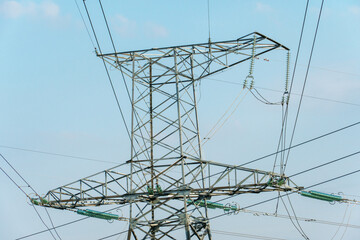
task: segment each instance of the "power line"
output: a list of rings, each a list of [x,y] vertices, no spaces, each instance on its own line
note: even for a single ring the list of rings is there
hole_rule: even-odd
[[[107,163],[111,163],[118,164],[118,162],[102,160],[98,159],[84,157],[71,155],[64,154],[60,153],[56,153],[45,151],[36,150],[24,148],[15,147],[11,146],[4,145],[0,145],[0,148],[4,148],[16,150],[24,151],[28,152],[37,153],[43,154],[56,156],[70,158],[85,160],[90,161],[100,162]]]
[[[337,179],[359,172],[360,170],[358,170],[353,172],[336,177],[326,181],[315,184],[305,188],[305,189],[317,186]],[[66,223],[62,224],[50,229],[53,229],[62,227],[78,222],[82,221],[89,218],[90,217],[85,217],[80,219]],[[273,198],[263,201],[240,209],[242,210],[268,202],[279,198],[277,197]],[[43,230],[20,238],[15,239],[18,240],[26,238],[37,235],[42,233],[47,232],[47,230]],[[320,167],[321,166],[317,166],[292,175],[293,176],[299,175],[312,170],[312,169]],[[234,197],[235,196],[230,196],[221,200],[219,201],[223,201]],[[122,205],[124,206],[114,208],[107,211],[104,212],[106,212],[126,206],[127,205]],[[108,236],[108,238],[111,237],[118,235],[122,233],[119,233]],[[330,224],[323,221],[320,223],[328,224]],[[347,157],[353,156],[353,154],[349,154],[351,155],[347,155]],[[288,193],[284,195],[289,195],[293,193],[295,192],[292,192],[292,193]],[[217,216],[213,218],[216,218],[221,216]],[[344,157],[340,158],[344,160]],[[331,225],[335,225],[332,222]],[[19,187],[22,192],[23,190]],[[105,239],[107,238],[103,238],[101,239]],[[296,145],[292,146],[295,147]],[[330,162],[334,162],[334,159],[333,161]],[[223,216],[224,214],[220,215]]]
[[[39,196],[36,192],[28,183],[18,172],[10,163],[1,153],[0,155],[1,157],[15,172],[28,186],[28,187],[34,191],[37,196]],[[8,175],[4,169],[0,167],[1,171],[5,174],[22,193],[31,200],[31,199],[27,193],[15,182],[15,180]],[[55,237],[49,228],[46,224],[41,216],[33,204],[32,205],[32,206],[34,209],[39,218],[43,224],[47,229],[46,232],[48,231],[52,236],[55,240],[57,239]],[[50,215],[48,215],[50,219]]]
[[[59,228],[76,223],[90,218],[92,217],[84,217],[76,220],[75,220],[62,224],[59,225],[52,228],[50,228],[50,230]],[[34,236],[39,234],[47,232],[47,230],[43,230],[35,233],[24,236],[16,239],[17,240],[19,240]],[[125,204],[119,207],[112,208],[108,210],[107,210],[103,212],[108,212],[124,207],[129,205],[130,204]]]
[[[84,19],[79,6],[77,2],[77,0],[74,0],[75,3],[79,13],[81,17],[82,21],[84,25],[90,40],[94,48],[96,48],[92,38],[91,39],[91,35],[87,26]]]
[[[319,136],[305,141],[300,143],[273,153],[269,154],[253,160],[247,162],[242,164],[238,165],[240,167],[259,161],[266,158],[277,154],[285,151],[291,148],[292,149],[311,142],[325,137],[333,134],[344,130],[355,126],[359,124],[360,124],[360,122],[356,122],[356,123],[351,124],[341,128],[335,130]],[[220,173],[216,173],[205,177],[205,179],[219,175]],[[333,162],[336,162],[336,160],[333,160]],[[350,154],[351,156],[355,154]]]
[[[282,238],[272,237],[264,236],[251,234],[247,234],[234,232],[219,230],[211,230],[211,233],[217,234],[226,235],[234,237],[247,238],[257,239],[266,240],[286,240]]]
[[[351,157],[360,153],[360,151],[358,151],[353,153],[342,157],[323,164],[321,164],[319,165],[308,169],[297,173],[290,176],[288,177],[292,177],[308,172],[324,166],[334,163],[347,158]]]
[[[309,70],[311,62],[314,49],[319,26],[322,12],[324,1],[325,0],[322,0],[320,9],[317,22],[316,28],[313,41],[309,59],[307,68],[303,85],[300,99],[298,107],[294,125],[293,129],[289,146],[291,146],[293,141],[294,136],[297,125],[299,115],[301,107],[303,96],[305,89],[307,81]],[[290,151],[290,149],[287,153],[286,159],[284,165],[284,172],[285,170],[288,162]],[[290,86],[290,90],[291,92],[291,88]]]
[[[120,235],[124,233],[127,233],[129,231],[127,230],[124,231],[110,235],[99,239],[97,240],[101,240],[116,236]]]
[[[309,239],[301,228],[300,223],[298,228],[298,225],[297,227],[293,220],[290,216],[291,216],[289,211],[281,195],[279,195],[279,197],[282,202],[287,213],[292,224],[295,228],[300,234],[303,238],[307,240]]]
[[[347,226],[351,228],[358,229],[360,229],[360,225],[344,224],[343,221],[341,223],[322,220],[311,218],[297,217],[298,220],[301,221],[313,223],[323,224],[327,225],[336,226]],[[295,216],[291,216],[282,214],[272,213],[256,211],[248,210],[241,210],[241,212],[251,214],[255,216],[268,216],[272,217],[288,219],[291,218],[295,218]]]
[[[286,196],[287,198],[290,206],[294,215],[294,217],[300,229],[307,239],[309,239],[306,234],[304,230],[302,228],[298,220],[298,218],[296,214],[295,210],[292,204],[289,196],[287,194]]]
[[[355,106],[360,107],[360,104],[358,103],[349,102],[337,100],[335,99],[319,97],[304,94],[303,97],[315,99],[325,101],[337,103],[342,104]],[[221,82],[229,84],[238,85],[242,85],[244,84],[240,83],[229,81],[212,78],[206,78],[209,80],[214,81]],[[283,91],[279,90],[262,87],[258,86],[254,86],[254,88],[260,89],[268,91],[283,93]],[[292,95],[299,96],[302,94],[296,93],[292,93]]]
[[[119,100],[117,95],[109,72],[104,59],[105,58],[101,57],[109,82],[118,107],[118,109],[120,113],[129,139],[131,139],[130,133],[124,116]],[[98,47],[101,55],[102,55],[102,52],[98,39],[93,25],[85,2],[84,0],[83,3],[90,23],[91,28],[93,33]]]
[[[298,60],[299,55],[304,31],[307,15],[309,3],[309,0],[307,0],[304,15],[301,31],[299,38],[299,41],[296,56],[294,67],[289,90],[286,100],[285,99],[282,101],[286,101],[286,109],[285,107],[285,112],[282,117],[282,127],[280,136],[279,140],[279,144],[281,140],[282,145],[283,149],[286,145],[286,137],[287,125],[288,119],[289,105],[288,106],[290,96],[291,96],[294,79]],[[285,152],[282,152],[281,155],[280,166],[280,170],[282,174],[284,170],[284,162]],[[287,66],[289,70],[290,59],[290,56],[288,52]],[[274,165],[274,169],[276,162],[277,158],[275,158]],[[285,97],[285,92],[283,96],[284,97]],[[279,149],[279,145],[278,147],[277,151]],[[289,72],[286,73],[289,74]],[[288,81],[288,79],[285,80]]]
[[[45,210],[47,214],[53,228],[56,234],[59,238],[61,240],[62,240],[62,239],[57,231],[54,227],[54,225],[51,217],[47,209],[45,207]],[[34,204],[33,207],[35,208]]]
[[[327,180],[324,181],[304,188],[305,189],[307,189],[324,184],[341,178],[354,174],[360,172],[360,169],[357,170],[352,172]],[[278,199],[278,197],[274,197],[269,199],[250,205],[249,205],[245,207],[240,209],[242,210],[259,205]],[[225,215],[228,213],[223,213],[225,214],[218,215],[211,218],[208,220],[214,219]],[[230,196],[219,201],[223,201],[229,199],[229,198],[233,198],[235,195],[231,196]],[[294,192],[290,192],[283,195],[290,195],[296,193]]]
[[[279,151],[264,156],[250,161],[240,165],[239,166],[249,165],[248,164],[256,162],[263,159],[274,155],[280,152],[286,151],[290,149],[295,148],[300,146],[311,142],[328,136],[333,134],[344,130],[355,126],[359,124],[360,124],[360,120],[359,122],[354,123],[341,128],[335,130],[319,136],[297,144],[290,146],[289,147]]]
[[[41,216],[33,204],[32,205],[32,206],[34,209],[37,215],[43,224],[47,229],[47,230],[52,236],[55,240],[56,240],[56,238],[50,229],[46,224]]]

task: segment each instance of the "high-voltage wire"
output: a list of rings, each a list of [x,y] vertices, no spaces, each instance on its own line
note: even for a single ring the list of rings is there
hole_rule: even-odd
[[[127,125],[122,109],[117,95],[115,89],[109,72],[104,59],[105,58],[101,57],[109,82],[111,86],[112,90],[114,96],[124,124],[129,139],[131,139],[130,132]],[[85,0],[83,2],[90,24],[92,30],[98,47],[100,54],[102,54],[102,52],[97,36],[93,25],[91,19],[86,5]]]
[[[288,148],[275,152],[245,163],[239,166],[243,166],[263,159],[285,151],[289,149],[295,148],[300,146],[311,142],[322,138],[333,134],[347,129],[353,127],[354,127],[360,124],[360,122],[357,122],[346,126],[327,133],[311,139],[305,141],[294,145]],[[11,146],[4,145],[0,145],[0,148],[4,148],[29,152],[36,153],[51,155],[55,156],[71,158],[84,160],[100,162],[109,163],[118,163],[116,162],[97,159],[78,156],[59,153],[55,153],[46,151],[42,151],[24,148],[15,147]]]
[[[330,179],[308,187],[306,188],[309,188],[323,184],[352,174],[359,172],[360,170],[358,170],[341,176]],[[56,226],[55,228],[57,228],[65,226],[84,220],[89,218],[90,217],[86,217]],[[279,197],[275,197],[252,205],[240,209],[244,210],[251,207],[277,199]],[[33,236],[39,234],[46,232],[48,230],[44,230],[19,238],[15,239],[18,240]],[[291,176],[296,176],[312,170],[314,169],[314,167],[297,173]],[[336,160],[338,161],[342,160],[346,158],[354,155],[355,154],[351,154]],[[223,201],[234,197],[235,196],[230,196],[220,200],[221,201]],[[106,212],[126,206],[127,204],[120,207],[117,207],[104,212]],[[334,225],[334,223],[321,221],[321,223]],[[225,215],[226,214],[224,214],[214,217],[215,218]],[[284,195],[289,195],[293,193],[295,192],[292,192],[292,193],[288,193]],[[316,168],[320,168],[320,164],[319,166],[316,166]],[[333,159],[332,163],[336,161],[334,160]],[[292,146],[295,147],[296,145]],[[324,164],[327,165],[329,164]]]
[[[290,146],[289,147],[279,151],[264,156],[250,161],[240,165],[238,166],[244,166],[258,161],[263,159],[274,155],[278,153],[283,152],[296,147],[303,145],[308,143],[325,137],[333,134],[344,130],[355,126],[360,124],[360,120],[359,122],[354,123],[341,128],[335,130],[319,136],[297,144]]]
[[[10,163],[1,153],[0,155],[1,157],[15,172],[27,185],[27,186],[35,192],[37,196],[39,196],[36,192],[29,184],[18,172]],[[14,179],[10,177],[3,168],[0,167],[0,169],[14,184],[20,191],[24,193],[27,198],[31,199],[27,193],[16,183]],[[52,236],[55,240],[57,239],[55,237],[49,228],[46,224],[41,216],[32,203],[32,206],[41,221],[47,229],[46,231],[48,231]],[[49,217],[50,219],[50,215],[48,215]],[[58,236],[59,236],[57,232],[56,232]],[[60,236],[59,238],[61,239]]]
[[[89,30],[85,22],[84,18],[82,14],[79,6],[77,2],[77,0],[74,0],[75,3],[79,13],[81,17],[82,21],[84,25],[90,40],[95,50],[95,47],[96,49],[94,42],[92,38]]]
[[[338,103],[342,104],[355,106],[360,107],[360,104],[352,102],[350,102],[340,101],[335,99],[318,97],[304,94],[303,97],[315,99],[324,101]],[[244,84],[240,83],[229,81],[219,79],[211,78],[207,78],[207,80],[210,80],[224,83],[236,85],[242,85]],[[283,91],[279,90],[262,87],[256,85],[254,88],[261,89],[269,91],[283,93]],[[300,96],[302,94],[296,93],[292,93],[292,95]]]
[[[76,223],[90,218],[92,217],[84,217],[76,220],[75,220],[62,224],[59,225],[52,228],[50,228],[50,230],[59,228]],[[43,230],[35,233],[24,236],[16,239],[17,240],[19,240],[34,236],[39,234],[47,232],[49,230]],[[129,205],[130,204],[125,204],[123,205],[118,207],[112,208],[108,210],[104,211],[106,213]]]
[[[5,148],[15,150],[25,151],[28,152],[44,154],[49,155],[61,157],[71,158],[84,160],[89,161],[100,162],[107,163],[118,164],[118,162],[113,161],[109,161],[97,159],[85,157],[71,155],[59,153],[50,152],[24,148],[15,147],[11,146],[4,145],[0,145],[0,148]]]
[[[360,151],[356,151],[358,152],[355,152],[351,154],[344,156],[328,162],[321,164],[311,168],[305,170],[289,176],[289,177],[293,177],[307,172],[311,171],[324,166],[337,162],[342,160],[356,155],[360,153]]]
[[[302,229],[299,223],[299,227],[298,225],[297,227],[293,220],[290,216],[291,216],[289,211],[281,195],[279,195],[278,200],[280,197],[281,202],[282,202],[287,213],[291,222],[295,228],[300,234],[303,238],[307,240],[309,239],[305,233]]]
[[[280,135],[279,140],[279,142],[277,150],[278,152],[280,145],[280,141],[282,144],[286,140],[285,136],[286,134],[288,117],[289,107],[288,102],[289,104],[289,98],[291,95],[292,88],[294,80],[297,64],[298,59],[301,46],[304,29],[308,10],[309,2],[309,0],[307,0],[306,6],[305,9],[303,21],[300,35],[299,40],[296,56],[293,72],[291,81],[290,86],[290,87],[286,101],[286,107],[285,112],[282,117],[282,126]],[[281,155],[282,159],[279,161],[281,162],[280,167],[281,173],[283,173],[283,160],[284,154],[282,151]],[[274,162],[274,168],[276,163],[277,157],[277,153]],[[288,56],[287,62],[288,64],[288,70],[289,68],[289,54]],[[288,73],[287,71],[287,77],[288,75],[289,71]]]
[[[317,22],[316,28],[313,40],[312,46],[308,63],[304,81],[303,85],[300,99],[298,107],[294,125],[291,137],[289,147],[290,145],[291,147],[294,136],[297,124],[300,111],[303,97],[304,92],[307,81],[309,70],[311,62],[314,49],[317,35],[321,17],[322,12],[323,8],[324,0],[322,0],[320,9]],[[290,151],[290,149],[287,153],[286,159],[283,165],[284,171],[285,171],[288,162]]]
[[[323,181],[316,184],[314,184],[304,188],[305,189],[307,189],[324,184],[341,178],[354,174],[360,172],[360,169],[353,171],[346,174]],[[259,205],[278,199],[278,197],[274,197],[269,199],[244,207],[239,210],[242,210]],[[223,214],[218,215],[211,218],[209,220],[217,218],[222,216],[227,215],[227,213],[223,213]],[[234,197],[237,195],[235,195],[224,198],[216,202],[223,201]],[[290,195],[296,193],[294,192],[290,192],[283,195]]]

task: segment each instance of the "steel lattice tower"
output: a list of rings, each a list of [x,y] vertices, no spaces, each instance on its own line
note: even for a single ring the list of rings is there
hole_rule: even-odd
[[[208,214],[209,202],[211,197],[275,191],[296,191],[300,188],[284,175],[217,162],[207,161],[202,158],[195,86],[199,80],[276,49],[289,50],[285,46],[259,33],[255,32],[234,40],[123,52],[97,55],[109,64],[121,71],[131,87],[131,159],[125,163],[52,190],[39,200],[38,205],[84,213],[80,208],[88,206],[97,206],[113,204],[130,206],[128,216],[117,218],[129,222],[128,239],[176,239],[177,232],[185,230],[186,239],[212,239]],[[252,54],[254,48],[257,54]]]

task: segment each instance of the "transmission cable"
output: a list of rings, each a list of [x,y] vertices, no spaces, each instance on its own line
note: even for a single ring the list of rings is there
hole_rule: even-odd
[[[102,61],[105,68],[108,79],[111,86],[112,90],[114,96],[119,110],[123,121],[126,129],[127,134],[130,140],[131,140],[130,132],[129,131],[124,115],[117,95],[109,72],[104,59],[102,55],[102,51],[96,34],[93,24],[86,5],[85,0],[83,2],[91,27],[92,30],[101,56]]]
[[[224,113],[215,124],[209,131],[205,136],[204,139],[205,141],[201,144],[204,145],[215,135],[218,130],[222,128],[227,121],[235,112],[239,106],[240,104],[244,99],[249,91],[246,92],[239,101],[238,100],[240,96],[241,96],[244,89],[241,89],[240,91],[233,101]],[[226,115],[230,112],[230,113],[227,117]],[[234,105],[235,105],[234,109],[232,109]],[[236,105],[237,100],[238,102]]]
[[[341,178],[354,174],[360,172],[360,169],[348,173],[347,174],[341,175],[337,177],[332,178],[316,184],[314,184],[304,188],[305,189],[307,189],[324,184]],[[269,199],[244,207],[245,208],[241,208],[241,210],[256,206],[261,204],[265,203],[278,199],[278,197],[274,197]],[[215,202],[217,202],[223,201],[234,197],[237,195],[233,195],[228,197]],[[211,218],[209,218],[209,220],[214,219],[225,215],[228,213],[223,213],[225,214],[218,215]],[[297,192],[290,192],[283,195],[290,195],[295,193]]]
[[[300,228],[297,226],[296,225],[293,220],[290,216],[291,216],[289,211],[281,195],[279,195],[279,197],[284,206],[285,209],[287,213],[292,224],[295,228],[300,234],[303,238],[307,240],[309,239],[305,233],[301,228],[300,230],[301,226],[299,224]]]
[[[285,114],[283,114],[282,121],[282,126],[278,145],[277,150],[278,152],[280,145],[280,141],[282,145],[284,142],[285,144],[286,137],[285,139],[287,125],[288,115],[289,100],[291,93],[294,80],[294,78],[296,70],[298,58],[301,46],[304,29],[308,10],[309,0],[307,0],[307,1],[305,9],[303,21],[300,35],[299,40],[296,56],[293,72],[289,90],[286,101],[286,105]],[[280,168],[281,172],[283,168],[283,164],[284,152],[281,152]],[[290,61],[289,56],[289,51],[287,57],[288,55],[287,61],[288,65],[287,72],[287,78],[288,76],[289,65]],[[278,154],[277,156],[277,153],[274,162],[274,169],[276,164]],[[287,90],[288,89],[284,90],[287,91]],[[285,100],[284,98],[283,101]]]
[[[309,70],[311,62],[314,49],[319,26],[322,12],[323,8],[324,0],[322,0],[320,9],[317,22],[316,28],[313,41],[309,59],[306,72],[304,81],[301,94],[299,103],[296,116],[294,125],[291,137],[289,147],[290,145],[291,147],[294,136],[298,120],[299,114],[301,107],[303,97],[307,81]],[[284,165],[284,171],[285,171],[289,157],[290,151],[290,149],[287,153],[286,159]]]
[[[342,240],[344,236],[347,231],[348,227],[346,226],[344,231],[340,239],[341,240]],[[353,207],[350,211],[349,216],[347,221],[347,225],[348,224],[352,213]]]
[[[86,24],[82,14],[79,6],[77,2],[77,0],[74,0],[75,3],[79,13],[81,17],[82,21],[84,25],[90,40],[95,50],[95,48],[96,48],[93,40],[90,33],[88,28]]]
[[[330,164],[334,163],[347,158],[351,157],[360,153],[360,151],[356,151],[358,152],[355,152],[351,154],[341,157],[331,161],[327,162],[323,164],[318,165],[314,167],[308,169],[297,173],[289,176],[289,177],[293,177],[299,175],[313,170]]]
[[[288,120],[289,106],[289,102],[291,94],[294,81],[295,74],[297,66],[298,59],[300,51],[303,35],[306,21],[309,3],[309,0],[307,0],[304,15],[301,31],[299,38],[299,41],[293,71],[292,77],[291,79],[289,91],[287,95],[286,103],[286,107],[284,116],[282,119],[282,127],[279,142],[283,139],[285,142],[285,137],[282,136],[286,133],[287,126]],[[282,153],[282,157],[280,161],[280,173],[283,174],[284,166],[283,168],[284,161],[285,153]],[[288,60],[287,58],[288,66],[288,70],[290,61],[289,56],[289,52],[288,54]],[[276,163],[276,157],[275,159],[274,166]],[[288,77],[288,73],[287,71],[287,75]]]
[[[348,209],[350,204],[347,204],[346,209],[341,222],[343,225]],[[339,231],[341,227],[342,226],[338,226],[338,227],[335,233],[331,239],[331,240],[335,240],[334,239]]]
[[[339,101],[339,100],[327,98],[318,97],[304,94],[303,96],[307,98],[310,98],[324,101],[338,103],[342,104],[355,106],[360,107],[360,104],[352,102]],[[222,80],[214,78],[207,78],[207,80],[215,81],[229,84],[238,85],[243,85],[242,83],[238,83],[230,81]],[[254,86],[254,88],[260,89],[268,91],[283,93],[283,91],[274,89],[257,86]],[[292,93],[292,95],[300,96],[300,94],[296,93]]]
[[[15,150],[25,151],[28,152],[44,154],[56,156],[70,158],[85,160],[90,161],[107,163],[118,164],[118,162],[102,160],[98,159],[84,157],[71,155],[59,153],[50,152],[46,151],[33,150],[33,149],[22,148],[10,146],[4,145],[0,145],[0,148],[5,148]]]
[[[110,235],[99,239],[97,240],[101,240],[116,236],[120,235],[124,233],[127,233],[129,231],[127,230],[124,231]]]
[[[112,90],[114,96],[119,110],[123,121],[131,144],[133,145],[133,143],[128,126],[127,125],[123,112],[121,108],[119,100],[117,95],[109,72],[101,49],[100,46],[95,30],[92,23],[91,18],[86,5],[85,0],[83,2],[86,10],[89,21],[91,25],[92,29],[94,35],[101,55],[101,58],[107,74]],[[126,84],[124,76],[120,66],[119,65],[117,56],[116,49],[112,36],[108,23],[103,6],[101,2],[101,0],[99,0],[99,2],[104,19],[108,32],[114,51],[116,59],[116,62],[120,68],[120,69],[126,89],[130,102],[131,102],[130,96],[127,84]],[[138,138],[134,138],[138,145],[141,146],[137,139]],[[141,171],[143,175],[144,179],[146,179],[144,172],[145,171]],[[138,166],[143,170],[141,165]],[[142,134],[142,131],[139,132]],[[139,175],[138,172],[137,175]],[[140,176],[139,179],[141,179]]]
[[[25,195],[27,197],[31,200],[31,199],[27,193],[14,181],[16,180],[14,180],[6,173],[4,169],[0,167],[0,169],[14,184],[17,188],[21,190]],[[44,226],[48,229],[44,231],[48,231],[52,236],[55,240],[57,239],[55,237],[49,228],[46,224],[41,216],[33,204],[32,205],[32,206],[34,209],[39,218],[44,225]],[[1,153],[0,155],[8,164],[18,175],[28,186],[29,187],[37,194],[33,189],[26,181],[16,170]]]
[[[332,179],[321,182],[308,187],[306,188],[309,188],[317,186],[331,181],[347,176],[351,175],[355,173],[360,172],[360,170],[358,170],[356,171],[336,177]],[[91,217],[86,217],[70,222],[56,226],[55,228],[59,228],[65,226],[84,220],[89,218]],[[248,206],[241,209],[242,210],[271,201],[279,198],[277,197],[269,199],[268,199],[258,203],[251,205]],[[29,237],[46,232],[48,230],[44,230],[16,239],[17,240],[23,239]],[[235,194],[234,196],[230,196],[220,200],[221,201],[222,201],[235,197]],[[305,173],[307,171],[302,171],[291,176],[295,176],[299,174]],[[127,205],[122,205],[124,206],[114,208],[107,211],[104,212],[112,211],[112,210],[126,206]],[[293,193],[288,193],[284,195],[289,195],[294,193],[296,192],[291,192]],[[291,146],[294,147],[296,147],[296,145]],[[21,188],[19,189],[22,191],[23,191]],[[308,169],[309,171],[311,170],[309,169]]]
[[[62,224],[49,229],[54,229],[62,227],[76,223],[90,218],[92,217],[85,217],[75,220]],[[45,232],[48,230],[44,230],[42,231],[41,231],[28,235],[18,238],[15,240],[19,240],[34,236]],[[128,203],[121,206],[109,209],[103,212],[109,212],[129,205],[129,203]]]
[[[308,239],[309,239],[306,234],[304,230],[302,228],[298,220],[298,218],[296,214],[295,210],[292,204],[289,196],[287,194],[286,196],[287,198],[292,211],[294,215],[294,217],[299,227],[299,228],[303,233],[306,237]]]
[[[359,122],[354,123],[341,128],[335,130],[319,136],[294,145],[290,146],[289,147],[279,151],[272,153],[256,159],[250,161],[239,165],[237,166],[244,166],[258,161],[263,159],[288,150],[294,148],[298,147],[300,146],[311,142],[328,136],[333,134],[344,130],[355,126],[360,124],[360,120]]]
[[[257,89],[256,88],[252,88],[254,89],[250,90],[251,94],[259,101],[265,104],[270,105],[279,105],[282,103],[280,102],[271,102],[261,95]],[[258,95],[257,97],[254,92],[251,90],[254,90]]]

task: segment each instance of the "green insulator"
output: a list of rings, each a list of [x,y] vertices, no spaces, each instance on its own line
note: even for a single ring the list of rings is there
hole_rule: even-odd
[[[93,210],[87,209],[86,210],[86,211],[94,215],[94,216],[98,216],[108,219],[118,219],[119,217],[118,215],[114,214],[101,212]]]
[[[337,195],[324,193],[316,191],[311,191],[313,190],[309,191],[311,194],[319,196],[324,197],[331,199],[335,201],[341,201],[343,198],[342,197]]]
[[[49,204],[49,202],[45,199],[44,198],[40,198],[41,203],[44,204]]]
[[[198,206],[203,207],[207,206],[207,208],[212,209],[216,209],[216,208],[220,209],[224,209],[224,205],[223,204],[209,201],[206,201],[206,205],[204,200],[197,200],[193,203]],[[192,204],[192,201],[191,200],[187,200],[187,204],[190,205]]]
[[[150,186],[147,186],[147,190],[150,195],[153,195],[154,193],[153,187],[152,189]]]
[[[285,180],[286,179],[282,178],[277,182],[277,185],[281,186],[281,185],[285,184]]]
[[[34,198],[32,198],[31,201],[34,205],[41,205],[39,201],[38,201]]]
[[[324,197],[317,195],[312,194],[309,192],[302,191],[299,193],[303,196],[316,199],[325,201],[329,202],[333,202],[335,200],[329,199],[331,198]]]
[[[88,209],[84,210],[77,209],[77,214],[84,215],[90,217],[92,217],[107,220],[118,220],[119,218],[119,216],[115,214],[106,213],[93,210]]]
[[[161,186],[158,184],[156,184],[156,189],[157,193],[161,193],[159,194],[163,193]]]

